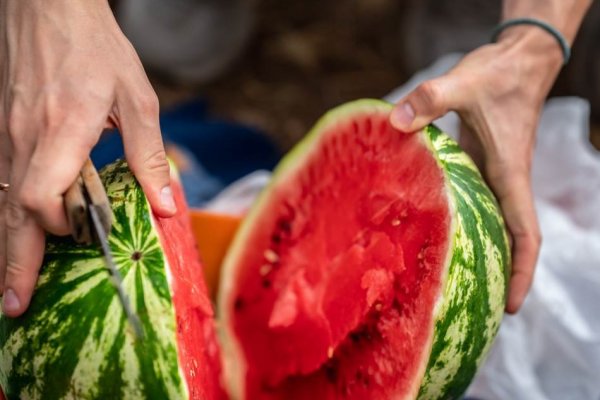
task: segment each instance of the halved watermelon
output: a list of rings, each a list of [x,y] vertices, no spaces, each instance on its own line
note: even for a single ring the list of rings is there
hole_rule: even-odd
[[[101,174],[113,207],[115,222],[109,239],[114,258],[124,279],[124,286],[133,307],[142,321],[144,338],[137,339],[128,323],[111,282],[99,246],[78,246],[69,238],[49,237],[45,259],[31,305],[22,317],[15,319],[0,317],[0,384],[9,399],[196,399],[208,400],[225,398],[220,383],[220,356],[215,334],[213,313],[203,278],[203,274],[192,233],[182,189],[177,177],[173,177],[173,188],[179,213],[172,219],[163,219],[153,216],[144,194],[125,163],[120,161],[104,169]]]
[[[455,398],[464,392],[491,343],[502,319],[510,260],[507,236],[497,203],[471,160],[462,152],[458,145],[433,126],[412,134],[396,131],[388,122],[391,105],[377,100],[362,100],[339,107],[323,117],[305,139],[279,164],[272,182],[241,226],[225,261],[218,308],[223,319],[223,345],[226,379],[231,396],[237,399],[360,399]]]

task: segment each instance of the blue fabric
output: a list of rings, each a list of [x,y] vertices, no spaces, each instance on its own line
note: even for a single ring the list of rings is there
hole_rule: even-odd
[[[165,142],[173,143],[193,154],[198,164],[194,166],[192,171],[183,175],[182,179],[190,204],[195,205],[212,197],[224,186],[258,169],[270,170],[275,166],[281,155],[274,143],[263,133],[256,129],[236,123],[215,119],[209,115],[206,102],[199,98],[185,103],[163,113],[160,119],[161,128]],[[99,169],[124,155],[121,138],[116,131],[103,136],[92,152],[91,158]]]
[[[184,153],[189,161],[186,169],[179,171],[182,184],[187,201],[190,207],[200,208],[213,198],[223,189],[225,185],[206,171],[197,161],[192,153],[188,150],[180,146],[178,151]]]

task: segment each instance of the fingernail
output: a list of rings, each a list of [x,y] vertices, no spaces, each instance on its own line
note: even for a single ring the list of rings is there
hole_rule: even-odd
[[[163,207],[168,210],[172,212],[176,212],[176,207],[172,191],[170,187],[171,186],[165,186],[161,191],[161,202]]]
[[[18,311],[20,308],[20,303],[15,293],[12,289],[6,289],[3,296],[3,311],[9,313]]]
[[[413,121],[415,117],[415,113],[413,107],[407,101],[394,109],[392,116],[392,121],[397,127],[402,128],[409,128]]]

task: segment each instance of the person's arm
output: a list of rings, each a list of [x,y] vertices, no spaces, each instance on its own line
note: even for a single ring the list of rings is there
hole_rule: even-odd
[[[480,167],[500,203],[512,240],[512,273],[506,310],[511,313],[519,311],[531,284],[541,242],[541,236],[534,205],[530,179],[531,166],[537,124],[544,101],[563,64],[561,47],[553,36],[539,27],[520,25],[505,29],[499,36],[497,43],[483,46],[465,56],[457,66],[444,76],[425,82],[398,103],[391,116],[391,121],[399,130],[416,131],[451,110],[457,111],[462,121],[460,143]],[[527,17],[543,20],[559,30],[571,45],[591,0],[504,0],[503,20]]]
[[[561,32],[571,46],[574,42],[576,34],[587,11],[593,0],[503,0],[502,19],[504,21],[517,18],[528,17],[540,19],[550,24],[560,32]],[[514,32],[523,28],[528,29],[532,26],[521,26],[507,29],[507,33],[512,30]]]
[[[166,159],[158,122],[158,101],[133,48],[119,29],[106,0],[71,1],[67,0],[0,0],[0,147],[0,182],[10,182],[9,193],[0,192],[0,291],[3,295],[2,310],[8,316],[19,316],[28,306],[44,253],[45,231],[59,235],[68,235],[69,229],[64,210],[63,195],[74,180],[105,127],[117,126],[122,133],[126,155],[130,166],[144,189],[155,212],[162,216],[170,216],[176,211],[170,190],[169,166]]]

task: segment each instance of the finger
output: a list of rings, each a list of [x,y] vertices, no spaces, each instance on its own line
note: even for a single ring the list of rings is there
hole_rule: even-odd
[[[104,130],[112,130],[118,127],[118,125],[114,117],[109,115],[106,120],[104,124]]]
[[[20,202],[35,218],[42,227],[49,232],[56,235],[66,235],[70,233],[70,229],[64,208],[64,194],[76,179],[93,146],[96,142],[102,130],[102,123],[88,123],[84,125],[67,121],[58,132],[41,135],[29,164],[20,192]]]
[[[4,278],[6,271],[6,208],[8,193],[0,190],[0,296],[4,291]],[[8,149],[11,147],[8,139],[8,135],[0,131],[0,182],[9,183],[9,172],[10,162]]]
[[[442,116],[451,110],[456,110],[460,108],[462,104],[463,91],[456,87],[456,80],[450,75],[446,75],[423,83],[396,104],[390,116],[390,121],[393,126],[401,131],[410,132],[421,129],[436,119]]]
[[[4,284],[5,288],[2,307],[3,313],[10,317],[20,316],[28,307],[38,276],[39,270],[41,266],[44,252],[45,236],[43,229],[37,224],[34,218],[30,215],[17,203],[13,200],[9,200],[8,205],[7,228],[7,264]]]
[[[523,168],[512,172],[508,171],[499,176],[491,176],[487,179],[498,196],[508,229],[512,237],[512,271],[509,286],[509,291],[506,309],[507,313],[516,313],[520,308],[530,288],[533,278],[541,243],[541,235],[535,209],[529,176],[527,169]]]
[[[159,123],[159,107],[158,100],[153,91],[150,89],[143,94],[133,98],[130,93],[118,99],[119,121],[123,139],[125,154],[130,167],[141,185],[154,211],[160,216],[169,217],[175,214],[176,207],[170,185],[170,170],[163,144]]]
[[[5,289],[2,301],[2,310],[4,314],[10,317],[20,316],[28,307],[43,259],[45,238],[43,229],[37,224],[35,220],[20,204],[18,194],[23,173],[27,167],[27,157],[22,155],[15,159],[11,167],[11,187],[7,202],[6,226],[7,232],[7,263],[4,284]]]
[[[482,172],[485,165],[485,156],[481,142],[478,137],[473,131],[469,125],[462,120],[460,122],[460,128],[459,143],[461,147],[471,158],[479,169]]]

